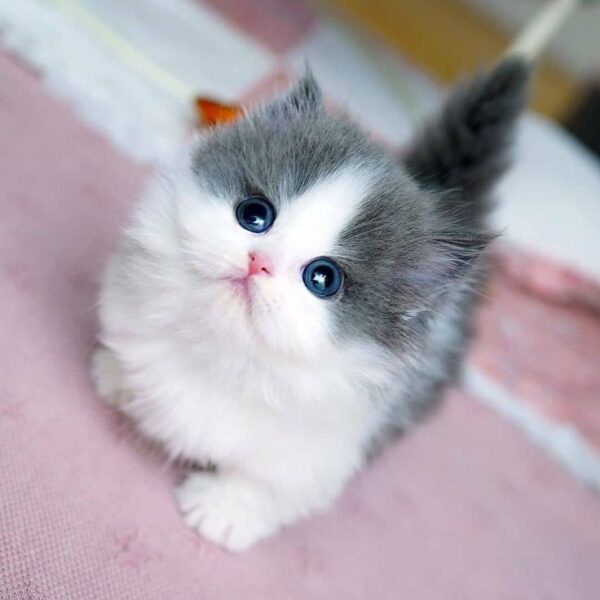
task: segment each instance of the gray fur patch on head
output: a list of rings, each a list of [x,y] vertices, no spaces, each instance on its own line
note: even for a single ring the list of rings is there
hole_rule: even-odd
[[[300,195],[317,182],[351,164],[358,165],[372,163],[382,152],[374,147],[365,134],[347,118],[329,116],[324,109],[320,90],[312,75],[307,74],[284,96],[267,105],[250,112],[247,117],[232,125],[215,130],[199,149],[193,161],[193,169],[197,173],[199,182],[207,186],[213,194],[235,202],[252,193],[263,193],[276,206]]]
[[[423,321],[416,318],[439,309],[445,297],[456,288],[464,287],[473,275],[474,261],[486,246],[491,236],[483,231],[478,233],[436,212],[436,206],[444,197],[419,189],[403,169],[396,164],[382,171],[353,221],[343,231],[339,241],[339,261],[347,274],[345,289],[336,307],[340,333],[368,336],[389,348],[404,348],[412,346],[422,333],[417,327]]]
[[[337,321],[342,335],[354,334],[371,337],[388,346],[399,345],[406,329],[409,315],[420,310],[425,299],[418,287],[407,285],[402,273],[417,270],[426,242],[427,210],[422,201],[424,196],[398,167],[393,167],[379,179],[362,205],[359,213],[342,233],[339,242],[339,261],[346,273],[345,287],[336,307]]]

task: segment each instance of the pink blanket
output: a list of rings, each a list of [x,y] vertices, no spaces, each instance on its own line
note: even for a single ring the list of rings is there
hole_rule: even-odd
[[[94,339],[94,308],[97,277],[145,173],[79,121],[68,107],[48,97],[35,75],[6,55],[0,55],[0,266],[2,281],[0,308],[0,600],[34,599],[139,600],[370,599],[469,599],[548,598],[576,600],[597,598],[600,582],[600,507],[597,498],[532,444],[514,427],[461,391],[454,391],[438,417],[392,448],[351,486],[337,509],[292,528],[244,555],[230,555],[206,543],[185,527],[171,498],[173,472],[137,440],[126,425],[94,396],[85,364]],[[489,328],[485,344],[476,351],[483,369],[505,347]],[[504,305],[515,304],[515,292],[500,286],[504,304],[483,314],[492,330]],[[579,334],[586,348],[597,347],[600,331],[586,320]],[[590,376],[586,393],[597,391],[597,377]]]

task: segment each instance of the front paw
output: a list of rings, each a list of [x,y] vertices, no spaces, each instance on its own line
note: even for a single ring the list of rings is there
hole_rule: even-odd
[[[212,473],[193,473],[175,491],[176,498],[187,525],[199,531],[206,539],[231,551],[244,551],[259,541],[275,533],[279,527],[268,493],[250,481]]]

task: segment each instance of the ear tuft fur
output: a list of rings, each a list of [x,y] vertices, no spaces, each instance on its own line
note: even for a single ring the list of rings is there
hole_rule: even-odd
[[[307,67],[305,73],[298,81],[288,95],[287,100],[299,110],[317,110],[322,104],[322,93],[317,82],[309,68]]]
[[[322,93],[318,84],[311,71],[307,68],[304,74],[287,93],[267,106],[267,110],[270,114],[289,117],[296,115],[304,115],[319,112],[323,105]]]

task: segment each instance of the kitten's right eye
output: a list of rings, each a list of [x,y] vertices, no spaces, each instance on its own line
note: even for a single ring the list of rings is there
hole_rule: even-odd
[[[320,257],[312,261],[305,266],[302,275],[304,283],[307,289],[317,297],[326,298],[336,295],[342,287],[344,280],[344,274],[342,269],[336,262],[329,258],[325,257]]]
[[[261,196],[254,195],[247,198],[238,204],[236,211],[236,217],[240,225],[245,229],[254,233],[264,233],[272,226],[276,216],[274,208],[268,200]]]

